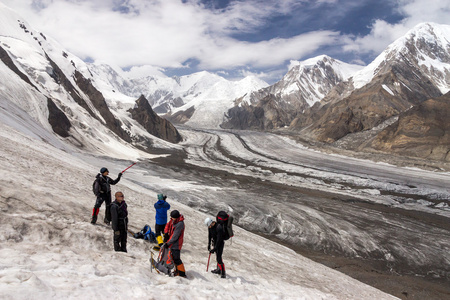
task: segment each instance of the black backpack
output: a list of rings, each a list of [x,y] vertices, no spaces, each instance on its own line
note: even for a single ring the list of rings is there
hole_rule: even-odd
[[[96,178],[93,183],[92,188],[92,190],[94,194],[94,195],[98,196],[96,195],[101,192],[101,185],[98,178]],[[98,181],[98,190],[96,190],[96,184]]]
[[[233,237],[234,235],[233,228],[232,230],[232,225],[234,218],[226,213],[225,211],[220,211],[216,217],[216,219],[217,223],[222,224],[223,224],[224,234],[224,240],[228,240],[228,239]]]

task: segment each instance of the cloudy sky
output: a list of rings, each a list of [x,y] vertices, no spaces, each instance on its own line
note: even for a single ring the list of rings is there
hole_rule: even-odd
[[[150,74],[183,75],[202,70],[211,71],[230,79],[237,79],[253,74],[270,83],[277,81],[287,72],[291,60],[303,60],[323,53],[346,62],[366,65],[392,42],[420,22],[433,22],[450,25],[450,0],[318,0],[314,1],[302,0],[0,0],[25,18],[33,28],[53,37],[69,51],[87,61],[103,61],[120,67],[134,75]]]

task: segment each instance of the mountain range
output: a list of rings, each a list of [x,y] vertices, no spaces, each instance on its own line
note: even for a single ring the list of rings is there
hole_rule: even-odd
[[[250,105],[237,106],[227,111],[228,120],[222,125],[226,128],[253,129],[262,130],[285,127],[290,131],[300,136],[327,143],[338,143],[342,138],[351,139],[352,134],[366,132],[366,137],[363,144],[359,139],[351,147],[361,151],[370,151],[379,150],[441,160],[449,161],[450,143],[448,125],[450,102],[446,101],[450,87],[450,26],[430,23],[424,23],[418,25],[404,36],[393,43],[370,64],[358,70],[354,67],[349,70],[357,70],[349,76],[343,76],[333,59],[326,57],[320,57],[315,64],[304,63],[299,70],[291,69],[281,81],[266,89],[272,92],[261,93]],[[419,126],[412,120],[419,120],[433,119],[433,126]],[[427,110],[422,111],[422,103],[430,99]],[[319,83],[322,93],[317,93],[317,88],[311,83]],[[289,87],[296,84],[299,88],[293,92]],[[441,118],[436,118],[435,110],[440,112]],[[311,74],[316,75],[315,79],[311,81]],[[386,127],[398,118],[396,123]],[[400,127],[404,130],[393,130]],[[436,132],[435,127],[441,129]]]
[[[360,151],[380,151],[450,161],[450,136],[448,128],[450,77],[450,26],[431,23],[421,23],[392,44],[366,67],[345,63],[324,55],[296,63],[281,80],[272,85],[252,76],[234,82],[206,71],[179,77],[152,76],[140,78],[130,78],[119,68],[105,64],[84,62],[49,37],[32,29],[26,21],[4,5],[0,4],[0,77],[2,84],[0,99],[21,110],[44,127],[80,147],[97,149],[114,144],[112,140],[128,143],[150,152],[154,144],[177,143],[183,139],[173,124],[183,124],[194,127],[231,129],[280,130],[315,141],[343,146]],[[108,135],[104,134],[100,127],[107,127]]]
[[[281,80],[272,85],[259,82],[254,78],[247,78],[238,82],[230,82],[214,74],[202,72],[179,78],[146,78],[145,88],[141,89],[158,112],[173,123],[199,127],[220,127],[226,129],[281,130],[312,140],[360,151],[378,151],[449,161],[450,141],[446,121],[450,104],[444,100],[450,89],[450,26],[431,23],[421,23],[394,42],[366,67],[345,63],[324,55],[296,63]],[[434,103],[441,103],[438,109],[444,117],[436,120],[434,115],[409,115],[420,110],[421,102],[438,98]],[[433,119],[434,127],[441,128],[439,136],[432,127],[418,127],[412,122],[404,123],[407,119]],[[389,132],[398,127],[399,118],[408,134],[408,138],[404,137],[405,131]],[[403,119],[404,113],[411,117]],[[384,137],[391,136],[389,140]]]

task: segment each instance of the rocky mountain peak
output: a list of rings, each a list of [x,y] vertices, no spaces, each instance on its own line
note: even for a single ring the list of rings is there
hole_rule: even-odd
[[[293,62],[292,66],[285,76],[278,82],[272,85],[254,92],[250,93],[248,104],[235,107],[228,111],[226,120],[221,126],[225,128],[233,128],[237,126],[242,129],[251,128],[263,129],[274,128],[289,126],[296,116],[302,113],[321,100],[337,85],[345,80],[362,67],[345,63],[325,55],[321,55],[301,62]],[[246,120],[254,120],[255,111],[264,119],[258,122],[252,121],[252,126],[246,127]]]
[[[297,117],[292,127],[306,135],[324,142],[333,143],[350,134],[370,130],[391,118],[400,115],[408,110],[415,111],[414,107],[426,108],[420,104],[431,98],[437,98],[450,89],[450,42],[450,26],[426,23],[419,25],[404,36],[393,43],[368,66],[353,75],[349,82],[338,85],[322,101],[322,107],[317,107],[308,113],[307,118]],[[399,147],[389,147],[380,145],[380,141],[388,141],[384,138],[374,145],[379,149],[393,151]],[[408,129],[410,135],[414,137],[413,128]],[[337,88],[342,89],[336,93]],[[416,132],[417,136],[422,133]]]
[[[129,109],[132,118],[140,124],[151,134],[160,138],[168,141],[173,143],[177,143],[181,140],[181,136],[177,130],[170,122],[165,119],[158,116],[152,109],[147,99],[142,95],[136,100],[136,104],[133,109]]]
[[[383,73],[389,72],[392,64],[397,64],[401,62],[408,67],[417,69],[440,89],[441,93],[444,94],[449,91],[450,83],[450,26],[433,23],[421,23],[412,29],[406,34],[392,43],[371,63],[366,67],[358,72],[352,77],[353,87],[355,89],[361,88],[370,82],[376,76]]]

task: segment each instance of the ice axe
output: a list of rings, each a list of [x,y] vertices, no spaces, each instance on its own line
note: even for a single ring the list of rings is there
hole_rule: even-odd
[[[211,253],[210,251],[207,264],[206,272],[208,272],[209,265],[210,261]]]
[[[125,169],[121,172],[122,174],[127,170],[136,164],[136,162],[134,163]]]

